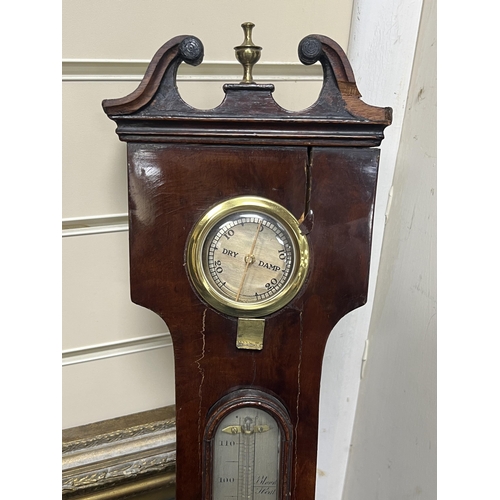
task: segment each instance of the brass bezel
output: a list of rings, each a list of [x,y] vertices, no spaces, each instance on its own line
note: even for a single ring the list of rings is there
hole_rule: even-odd
[[[194,287],[203,300],[217,310],[231,316],[252,318],[266,316],[284,307],[297,295],[305,280],[309,264],[309,246],[306,237],[301,233],[297,219],[286,209],[281,205],[273,201],[258,196],[242,196],[227,200],[210,209],[195,225],[188,239],[186,251],[186,264],[188,275]],[[268,299],[261,302],[249,303],[240,303],[225,297],[216,290],[206,276],[203,264],[203,249],[207,236],[215,225],[225,217],[242,209],[255,211],[272,217],[278,220],[288,232],[294,248],[294,266],[287,282],[277,294]]]

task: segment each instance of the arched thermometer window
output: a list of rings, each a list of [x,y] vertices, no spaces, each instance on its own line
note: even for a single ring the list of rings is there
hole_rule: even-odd
[[[293,441],[293,427],[287,410],[283,404],[270,394],[254,389],[241,389],[226,395],[211,408],[205,432],[204,449],[204,500],[286,500],[290,498],[291,469],[291,445]]]
[[[213,452],[213,499],[255,500],[278,500],[281,434],[278,423],[271,415],[261,409],[249,407],[244,407],[230,413],[221,422],[216,430]]]

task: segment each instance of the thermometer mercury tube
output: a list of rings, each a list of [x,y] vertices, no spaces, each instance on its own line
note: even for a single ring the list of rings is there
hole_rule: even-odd
[[[265,411],[255,408],[243,408],[232,412],[222,420],[215,434],[213,450],[213,500],[278,500],[280,443],[281,439],[280,430],[274,418]]]

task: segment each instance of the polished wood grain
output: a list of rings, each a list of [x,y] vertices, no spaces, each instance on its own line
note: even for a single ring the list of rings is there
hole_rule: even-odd
[[[158,313],[166,322],[172,334],[175,360],[177,427],[177,500],[211,499],[209,491],[203,496],[203,484],[209,484],[207,462],[204,456],[204,439],[208,418],[220,401],[239,390],[257,389],[280,401],[286,409],[293,433],[289,482],[283,486],[280,499],[313,500],[315,488],[320,378],[324,349],[331,330],[345,314],[366,303],[373,214],[379,156],[379,150],[371,148],[381,143],[384,128],[391,123],[391,109],[371,107],[361,101],[347,57],[336,43],[318,34],[302,40],[298,55],[306,65],[320,60],[324,70],[324,86],[316,104],[301,112],[290,112],[278,106],[272,97],[273,86],[253,84],[225,85],[226,99],[219,107],[209,111],[194,110],[180,99],[175,83],[175,74],[180,61],[199,63],[202,53],[201,42],[193,37],[179,37],[165,44],[150,65],[143,82],[135,92],[125,98],[103,101],[104,109],[117,124],[118,136],[128,144],[131,300]],[[262,351],[236,349],[237,319],[220,314],[204,303],[192,288],[186,272],[186,242],[195,223],[208,209],[227,199],[242,195],[259,195],[281,204],[302,222],[303,231],[308,235],[311,257],[310,272],[300,293],[283,309],[267,317]],[[180,47],[183,43],[192,49],[187,58]]]

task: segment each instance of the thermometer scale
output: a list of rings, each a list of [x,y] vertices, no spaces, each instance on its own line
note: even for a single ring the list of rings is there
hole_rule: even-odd
[[[266,412],[257,408],[243,408],[232,412],[222,420],[216,433],[214,445],[213,498],[219,500],[233,499],[238,500],[261,500],[266,499],[273,500],[278,499],[278,484],[280,464],[280,447],[281,437],[279,428],[273,417]]]

